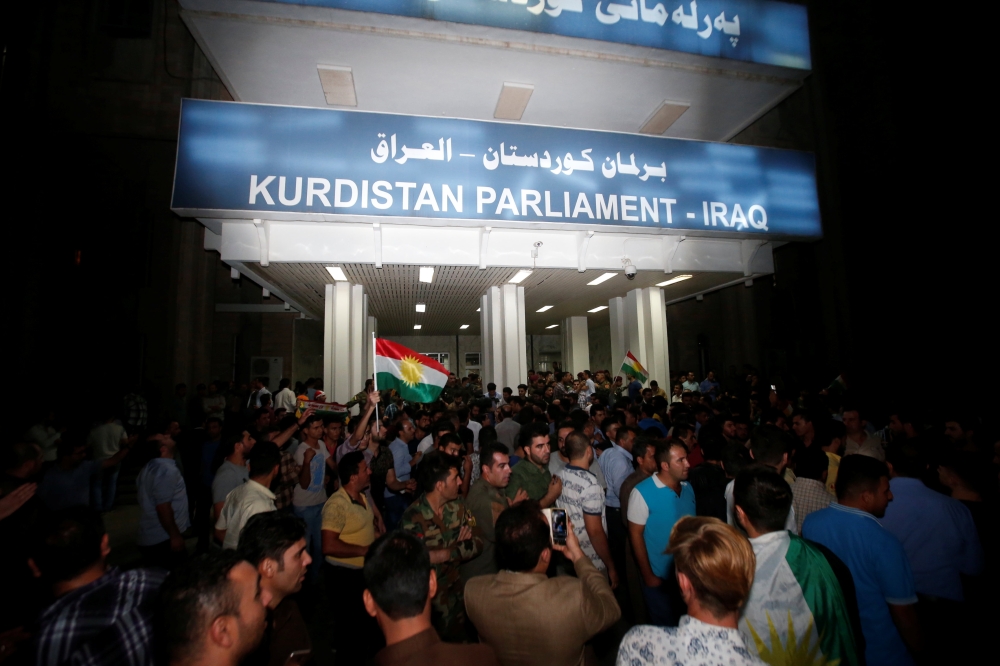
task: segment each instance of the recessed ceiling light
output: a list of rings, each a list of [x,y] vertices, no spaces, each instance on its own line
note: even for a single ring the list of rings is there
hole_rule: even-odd
[[[422,303],[417,303],[416,306],[416,312],[420,312],[421,313],[426,312],[426,304]]]
[[[414,330],[420,330],[422,327],[422,325],[418,324],[417,324],[413,326]]]
[[[608,306],[599,306],[589,310],[587,312],[594,313],[607,309]]]
[[[554,306],[550,305],[546,305],[536,310],[536,312],[541,313],[545,312],[549,310]]]
[[[667,286],[676,283],[689,279],[693,277],[692,275],[680,275],[673,278],[660,283],[657,283],[656,286],[661,287]]]
[[[546,329],[551,329],[555,328],[559,326],[558,324],[552,324],[554,325],[547,326]]]
[[[476,311],[478,312],[481,312],[481,306],[479,309],[478,307]]]
[[[423,266],[419,268],[419,281],[427,283],[432,283],[434,274],[434,267],[427,266]]]
[[[517,272],[509,281],[510,283],[517,284],[522,281],[532,273],[532,271],[527,269],[522,269]]]
[[[464,324],[460,326],[460,329],[463,330],[469,328],[469,326],[468,324]]]
[[[618,274],[615,272],[609,272],[603,274],[597,278],[587,283],[589,287],[600,284],[616,276]]]
[[[337,281],[347,281],[347,278],[343,271],[340,267],[332,266],[325,267],[332,277]]]

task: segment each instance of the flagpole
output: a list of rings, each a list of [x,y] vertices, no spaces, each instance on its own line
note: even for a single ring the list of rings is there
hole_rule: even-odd
[[[372,368],[373,372],[373,388],[376,393],[378,391],[377,384],[377,374],[375,365],[377,353],[376,350],[376,336],[374,330],[372,334],[373,364]],[[378,414],[378,404],[376,401],[375,406],[375,420],[377,424],[379,419]]]

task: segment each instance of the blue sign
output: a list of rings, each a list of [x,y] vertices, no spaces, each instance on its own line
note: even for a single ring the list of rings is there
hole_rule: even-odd
[[[807,10],[804,6],[765,0],[567,0],[388,0],[267,0],[284,4],[308,5],[414,17],[552,34],[628,44],[806,70],[811,68]]]
[[[294,213],[306,220],[313,213],[477,221],[487,225],[496,221],[588,224],[812,238],[821,237],[814,158],[810,153],[629,134],[466,120],[185,99],[182,106],[172,208],[181,214],[206,216],[234,210],[247,217],[265,217],[274,213]]]

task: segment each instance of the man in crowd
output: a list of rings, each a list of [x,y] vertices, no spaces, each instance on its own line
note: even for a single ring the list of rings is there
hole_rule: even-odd
[[[270,396],[271,392],[267,389],[268,378],[264,377],[256,377],[251,380],[250,388],[251,394],[245,407],[251,410],[257,409],[261,407],[261,396],[266,395]]]
[[[804,410],[798,410],[792,413],[792,430],[802,446],[806,448],[811,447],[816,437],[816,432],[812,417],[808,411]]]
[[[628,503],[632,490],[640,483],[656,472],[657,466],[655,455],[656,451],[654,440],[642,435],[634,435],[632,439],[632,453],[635,469],[622,483],[618,496],[621,504],[620,516],[622,524],[626,530],[626,541],[631,541],[628,537]],[[623,428],[620,432],[627,430],[635,432],[634,428]]]
[[[234,551],[224,550],[193,558],[170,574],[162,586],[156,616],[156,637],[163,659],[172,666],[236,666],[260,644],[266,628],[266,610],[271,601],[271,592],[262,588],[260,575],[254,567]]]
[[[725,521],[726,517],[726,503],[725,490],[730,480],[722,464],[723,451],[728,444],[724,438],[718,434],[706,433],[698,445],[704,460],[702,464],[691,467],[689,481],[695,493],[697,515],[715,517]]]
[[[706,666],[710,664],[725,664],[729,666],[754,666],[760,663],[753,655],[737,628],[740,613],[749,595],[754,575],[754,557],[750,546],[735,529],[712,517],[686,517],[678,523],[671,534],[668,555],[676,560],[677,578],[687,611],[677,627],[666,628],[644,625],[633,627],[622,640],[617,661],[619,665],[637,666],[681,663],[690,666]]]
[[[190,525],[188,500],[185,482],[175,460],[176,445],[172,438],[158,433],[146,443],[157,457],[152,458],[143,468],[137,477],[138,501],[140,508],[137,543],[146,566],[171,569],[186,558],[185,542],[182,534]]]
[[[428,551],[420,539],[404,531],[394,531],[385,535],[372,544],[364,566],[365,589],[363,593],[363,602],[367,613],[376,620],[384,635],[386,646],[375,656],[375,664],[381,666],[500,666],[493,651],[488,645],[476,644],[456,645],[442,642],[432,624],[432,603],[437,591],[437,577]]]
[[[59,459],[43,476],[38,491],[39,498],[48,509],[53,511],[76,506],[89,506],[91,502],[91,493],[92,483],[99,480],[99,475],[105,470],[113,468],[121,462],[131,449],[133,440],[127,440],[119,451],[109,458],[102,460],[85,460],[86,448],[82,439],[78,433],[64,433],[58,444]]]
[[[392,455],[393,466],[387,473],[384,495],[386,511],[386,525],[389,530],[397,526],[412,497],[411,493],[416,487],[416,483],[411,480],[411,455],[409,451],[409,443],[415,438],[416,429],[410,418],[404,417],[389,432],[388,437],[391,441],[388,447],[389,451]]]
[[[296,396],[290,387],[292,381],[288,378],[282,378],[279,383],[279,390],[274,396],[274,407],[275,411],[283,409],[289,414],[294,414],[297,404]]]
[[[137,438],[134,434],[131,438],[126,432],[124,427],[117,422],[117,413],[109,408],[107,416],[103,423],[92,429],[88,435],[87,444],[94,461],[102,461],[112,458],[126,445],[133,445]],[[91,506],[98,511],[107,512],[112,509],[117,487],[117,481],[121,465],[119,463],[111,467],[102,469],[101,473],[92,477],[91,486]]]
[[[257,569],[262,593],[271,595],[267,604],[268,616],[263,639],[256,649],[244,662],[247,666],[286,666],[290,655],[297,652],[310,651],[312,647],[308,629],[293,595],[301,590],[311,560],[307,550],[305,527],[302,521],[289,514],[271,511],[257,514],[248,521],[240,534],[238,554]]]
[[[890,488],[889,471],[885,463],[871,456],[849,455],[842,458],[836,483],[837,502],[808,516],[803,525],[803,536],[828,548],[850,568],[855,585],[862,628],[866,646],[865,655],[867,663],[873,665],[911,665],[922,656],[923,644],[916,607],[917,597],[912,572],[905,552],[898,539],[879,523],[893,497]]]
[[[443,640],[454,642],[466,641],[469,636],[463,599],[463,582],[459,569],[460,563],[473,559],[482,552],[483,542],[478,524],[459,496],[461,481],[458,470],[461,463],[457,458],[435,451],[427,455],[421,463],[419,472],[422,495],[403,514],[400,527],[421,539],[430,551],[431,562],[435,567],[438,589],[433,601],[434,623]]]
[[[566,420],[559,424],[556,431],[557,437],[558,449],[550,455],[548,467],[551,474],[556,475],[566,467],[570,462],[565,450],[566,437],[571,433],[583,431],[583,425],[586,421],[586,415],[582,412],[574,412],[578,421]],[[602,489],[606,488],[607,483],[602,470],[595,455],[587,470],[596,478]]]
[[[255,446],[249,460],[249,478],[247,482],[231,491],[227,496],[215,526],[216,539],[221,542],[224,548],[234,549],[238,547],[241,531],[251,517],[257,514],[275,510],[274,500],[275,496],[270,487],[279,470],[280,454],[276,445],[270,442],[262,442]]]
[[[324,575],[327,585],[327,596],[334,619],[334,636],[338,657],[346,663],[364,663],[377,649],[378,630],[362,605],[362,595],[365,585],[363,574],[364,558],[376,537],[374,512],[364,491],[370,484],[370,469],[362,451],[347,453],[341,460],[338,469],[341,486],[327,501],[323,508],[322,527],[323,551],[325,556]]]
[[[686,391],[696,392],[700,391],[700,384],[695,380],[695,372],[691,371],[686,374],[685,380],[682,384],[682,388]]]
[[[790,440],[789,435],[776,426],[759,426],[751,439],[750,454],[755,463],[771,467],[781,475],[788,465],[790,448]],[[733,496],[733,488],[734,482],[730,481],[725,490],[725,497],[727,505],[727,522],[731,525],[736,526]],[[786,529],[797,534],[798,530],[793,507],[789,512],[786,523]]]
[[[438,447],[439,440],[444,435],[450,433],[455,433],[456,428],[450,420],[442,419],[433,424],[430,428],[428,435],[421,440],[416,449],[417,455],[411,463],[412,466],[419,462],[419,457],[431,450]]]
[[[498,441],[506,446],[509,451],[513,451],[520,432],[521,426],[514,419],[513,409],[512,405],[505,405],[498,410],[499,422],[495,427]]]
[[[658,437],[665,438],[668,436],[668,431],[665,425],[655,418],[655,409],[653,405],[648,403],[643,403],[640,408],[642,418],[638,421],[637,427],[644,432],[648,429],[652,429],[656,431]]]
[[[605,500],[604,493],[594,476],[588,470],[594,458],[594,451],[584,433],[573,431],[566,436],[563,448],[570,463],[558,473],[563,482],[562,492],[556,503],[557,507],[565,510],[568,518],[573,524],[581,548],[598,570],[607,573],[613,590],[618,584],[618,573],[612,558],[605,528]]]
[[[549,470],[550,454],[550,437],[547,425],[533,423],[523,427],[518,437],[524,452],[525,458],[512,468],[510,479],[506,489],[507,498],[514,499],[522,489],[530,499],[538,501],[543,508],[551,507],[562,492],[562,480],[557,476],[553,476]]]
[[[963,646],[955,646],[953,638],[971,624],[963,588],[963,578],[979,576],[983,568],[983,553],[971,512],[962,502],[926,487],[919,478],[926,473],[928,465],[920,449],[912,444],[902,441],[889,448],[887,458],[891,477],[890,490],[893,498],[881,521],[882,526],[900,541],[912,571],[914,584],[920,602],[917,607],[922,626],[940,628],[942,632],[934,632],[927,637],[926,646],[932,661],[947,661],[950,656],[967,653]]]
[[[256,443],[256,441],[247,429],[242,432],[229,436],[222,446],[221,451],[223,462],[216,471],[212,484],[213,514],[213,524],[218,520],[227,496],[235,489],[245,484],[249,477],[249,471],[247,467],[247,459]]]
[[[867,422],[863,419],[859,409],[855,407],[847,407],[843,412],[842,419],[846,432],[846,444],[844,455],[860,454],[875,458],[881,461],[885,461],[885,451],[882,441],[867,432]]]
[[[525,666],[537,664],[568,665],[583,664],[585,643],[614,624],[622,614],[607,580],[580,547],[575,526],[570,523],[565,546],[551,543],[549,524],[536,501],[526,501],[502,513],[496,524],[498,573],[471,579],[466,587],[466,604],[470,618],[478,629],[482,641],[493,648],[503,666]],[[548,578],[546,574],[552,559],[553,550],[561,552],[573,566],[576,575]]]
[[[327,499],[325,484],[327,470],[335,471],[335,466],[331,455],[320,439],[323,435],[324,427],[323,418],[315,414],[307,417],[301,429],[303,438],[293,455],[296,465],[300,467],[299,481],[293,491],[293,514],[305,521],[311,561],[309,573],[310,580],[314,582],[318,581],[322,556],[321,527],[323,506]]]
[[[826,479],[828,471],[829,460],[825,452],[818,446],[799,449],[796,455],[796,478],[791,487],[793,495],[793,512],[795,517],[797,533],[801,533],[802,526],[807,516],[814,512],[828,507],[834,498],[826,491]]]
[[[672,556],[666,552],[672,528],[682,517],[695,515],[695,500],[693,490],[686,481],[690,467],[686,450],[680,443],[656,445],[657,472],[636,486],[630,494],[627,518],[632,549],[642,577],[642,590],[651,623],[662,626],[676,626],[682,612],[682,604],[679,600],[676,579],[672,567]]]
[[[206,418],[217,418],[220,422],[225,418],[226,397],[219,392],[219,388],[217,383],[213,382],[208,384],[208,393],[201,401],[201,405],[203,413]]]
[[[627,539],[627,532],[622,517],[620,493],[623,483],[633,473],[632,450],[637,437],[635,429],[619,428],[616,422],[608,426],[607,430],[615,436],[611,441],[611,447],[603,452],[598,461],[607,482],[607,494],[605,498],[605,508],[607,523],[608,540],[612,558],[619,576],[623,576],[625,571],[625,543]]]
[[[792,499],[792,491],[778,473],[764,465],[742,471],[735,480],[734,491],[737,519],[748,535],[756,558],[756,571],[750,595],[740,619],[740,627],[749,645],[754,646],[761,659],[772,666],[784,666],[788,654],[802,645],[816,646],[819,653],[816,658],[848,666],[861,663],[851,628],[848,609],[839,582],[823,554],[818,548],[785,530],[785,522]]]
[[[522,489],[518,491],[513,499],[509,500],[503,491],[509,483],[511,472],[507,450],[503,443],[497,442],[488,445],[484,444],[479,454],[481,476],[471,486],[465,502],[481,531],[483,539],[483,549],[479,556],[462,564],[459,569],[464,582],[476,576],[491,574],[498,572],[495,554],[495,524],[500,514],[510,506],[518,504],[527,498],[527,493]]]
[[[710,370],[707,374],[706,379],[701,382],[699,386],[700,392],[711,400],[714,401],[720,396],[721,386],[716,380],[714,372]]]
[[[99,512],[80,506],[53,513],[37,524],[30,548],[29,564],[35,575],[51,586],[55,601],[41,615],[37,632],[35,663],[39,666],[56,666],[60,664],[111,666],[152,663],[154,659],[152,622],[156,595],[165,577],[165,572],[140,568],[127,571],[108,567],[109,542]]]
[[[194,453],[195,465],[194,469],[188,468],[186,471],[197,490],[195,497],[194,530],[198,537],[197,550],[198,554],[207,551],[214,522],[214,504],[212,496],[212,486],[216,472],[214,465],[222,443],[222,420],[215,417],[210,417],[205,420],[204,439]]]

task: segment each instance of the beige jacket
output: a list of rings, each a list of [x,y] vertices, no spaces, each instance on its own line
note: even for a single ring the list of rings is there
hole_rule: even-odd
[[[563,576],[549,578],[543,574],[502,572],[470,579],[465,588],[465,603],[468,616],[474,624],[482,641],[493,648],[502,666],[514,666],[544,664],[548,666],[576,666],[584,664],[584,642],[614,624],[622,614],[605,575],[596,569],[586,556],[574,563],[577,577]]]

